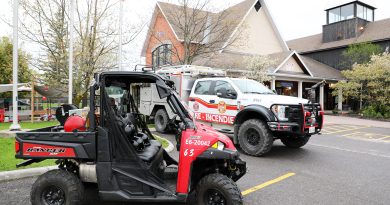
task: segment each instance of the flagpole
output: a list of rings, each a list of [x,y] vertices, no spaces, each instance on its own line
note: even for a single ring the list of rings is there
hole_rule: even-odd
[[[21,128],[18,122],[18,70],[18,10],[19,2],[18,0],[14,0],[13,11],[13,110],[12,114],[13,118],[13,122],[9,129],[12,131],[16,131],[21,129]]]

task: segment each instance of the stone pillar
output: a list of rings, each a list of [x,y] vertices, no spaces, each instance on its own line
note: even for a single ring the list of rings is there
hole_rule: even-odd
[[[324,87],[322,84],[320,87],[320,96],[319,100],[322,107],[324,110]]]
[[[302,94],[303,90],[302,81],[298,81],[298,98],[302,98]]]
[[[338,91],[338,111],[342,111],[342,103],[343,99],[341,98],[343,98],[342,94],[342,90],[341,87]]]

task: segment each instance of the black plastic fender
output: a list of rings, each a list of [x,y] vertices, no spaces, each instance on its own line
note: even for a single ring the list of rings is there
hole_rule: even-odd
[[[270,122],[277,121],[277,119],[270,109],[264,106],[260,105],[254,105],[256,104],[252,105],[247,106],[242,110],[238,112],[234,120],[234,135],[233,140],[235,144],[238,143],[238,131],[239,127],[245,120],[257,118],[262,120],[266,122]]]

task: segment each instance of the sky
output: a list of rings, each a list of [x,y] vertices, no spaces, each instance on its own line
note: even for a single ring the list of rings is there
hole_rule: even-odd
[[[324,10],[328,8],[350,2],[353,0],[266,0],[266,3],[282,36],[285,41],[315,34],[321,33],[322,27],[326,22],[326,14]],[[134,66],[134,64],[143,62],[143,58],[140,57],[140,54],[147,30],[148,22],[152,15],[156,0],[124,0],[124,21],[128,24],[144,24],[143,30],[134,41],[127,45],[123,46],[125,58],[124,67]],[[377,8],[375,11],[375,20],[390,18],[390,0],[363,0],[361,1]],[[0,13],[0,18],[12,20],[12,0],[2,0],[0,3],[1,8]],[[233,5],[243,0],[210,0],[212,7],[221,10]],[[12,28],[7,24],[0,20],[0,36],[7,36],[12,37]],[[24,49],[34,54],[40,51],[39,47],[27,42],[20,41],[20,46]],[[174,3],[176,0],[160,0]],[[118,14],[119,12],[119,3],[118,5]]]

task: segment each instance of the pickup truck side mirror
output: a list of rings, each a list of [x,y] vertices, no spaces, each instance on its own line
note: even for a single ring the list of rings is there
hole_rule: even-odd
[[[231,90],[227,91],[225,88],[221,88],[216,94],[218,97],[223,98],[231,99],[235,99],[237,98],[237,94],[236,92]]]

